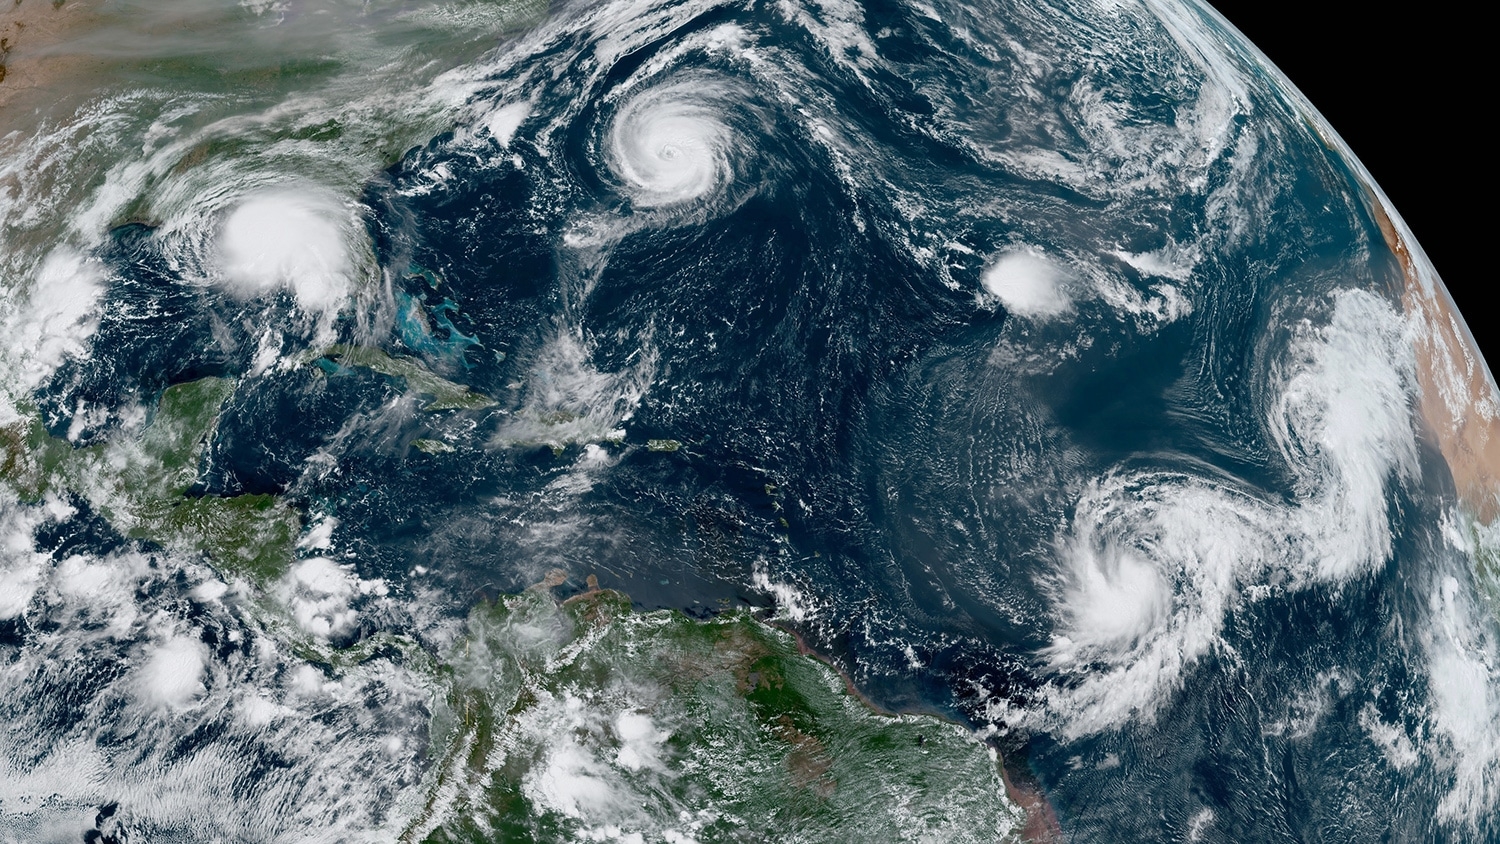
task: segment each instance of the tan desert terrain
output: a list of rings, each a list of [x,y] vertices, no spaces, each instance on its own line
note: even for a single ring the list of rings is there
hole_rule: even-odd
[[[1461,504],[1483,523],[1491,523],[1500,513],[1500,392],[1478,348],[1441,280],[1414,260],[1405,239],[1376,196],[1369,197],[1387,244],[1399,260],[1403,275],[1402,299],[1405,312],[1413,321],[1421,416],[1450,468]]]
[[[8,112],[36,107],[48,103],[50,86],[66,83],[69,78],[88,73],[93,66],[103,67],[104,62],[61,48],[72,35],[87,31],[99,22],[99,11],[105,0],[68,0],[60,3],[53,0],[0,0],[0,134],[14,127]]]

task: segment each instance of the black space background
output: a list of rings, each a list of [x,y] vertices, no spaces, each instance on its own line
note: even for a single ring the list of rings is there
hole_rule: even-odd
[[[1350,3],[1208,0],[1282,70],[1342,136],[1390,198],[1442,276],[1492,368],[1500,361],[1500,326],[1493,320],[1500,306],[1489,300],[1496,280],[1487,255],[1500,239],[1494,232],[1493,158],[1500,153],[1495,131],[1486,125],[1496,117],[1493,25],[1483,23],[1482,7],[1448,3]]]

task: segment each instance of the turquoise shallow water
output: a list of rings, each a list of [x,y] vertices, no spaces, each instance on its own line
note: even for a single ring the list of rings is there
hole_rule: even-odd
[[[512,784],[452,797],[460,741],[492,742],[487,721],[442,714],[463,697],[454,655],[478,648],[473,611],[543,581],[562,599],[599,585],[702,622],[747,611],[795,630],[879,706],[960,723],[999,750],[1015,783],[1040,790],[1064,836],[1079,840],[1489,840],[1500,758],[1495,623],[1480,565],[1493,544],[1457,503],[1451,475],[1416,412],[1419,380],[1402,265],[1382,234],[1379,192],[1300,96],[1214,13],[1195,5],[829,3],[605,3],[542,7],[499,4],[105,7],[103,23],[57,49],[101,54],[116,70],[23,117],[2,140],[6,444],[4,674],[13,736],[0,749],[13,783],[0,808],[21,838],[55,819],[162,838],[208,828],[226,840],[409,836],[513,810],[535,814],[537,835],[667,836],[666,814],[595,814],[555,777],[639,769],[543,762],[631,746],[632,720],[554,747],[521,728],[552,704],[515,705],[512,750],[471,762]],[[795,786],[817,792],[832,761],[787,750]],[[972,736],[952,753],[984,768],[984,747]],[[669,809],[690,797],[639,779]],[[551,662],[535,687],[566,700]],[[609,670],[587,675],[616,710]],[[737,840],[704,814],[704,840]],[[725,774],[689,765],[673,777]]]

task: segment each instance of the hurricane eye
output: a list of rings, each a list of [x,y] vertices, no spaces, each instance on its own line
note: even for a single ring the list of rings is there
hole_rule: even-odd
[[[724,83],[695,81],[658,86],[633,95],[620,108],[610,124],[606,140],[606,163],[637,208],[657,208],[704,200],[720,194],[734,179],[746,156],[747,142],[734,127],[730,115],[735,88]]]

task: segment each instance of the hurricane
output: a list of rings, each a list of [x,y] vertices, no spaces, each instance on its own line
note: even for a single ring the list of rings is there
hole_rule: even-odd
[[[553,842],[1495,841],[1500,804],[1500,391],[1420,244],[1337,132],[1251,43],[1200,0],[1131,3],[644,0],[404,2],[18,2],[0,45],[0,737],[0,841]]]
[[[631,197],[633,204],[647,208],[685,203],[719,194],[731,186],[748,142],[725,119],[724,110],[734,92],[729,86],[712,80],[678,81],[636,94],[621,106],[611,121],[607,142],[610,165]]]

